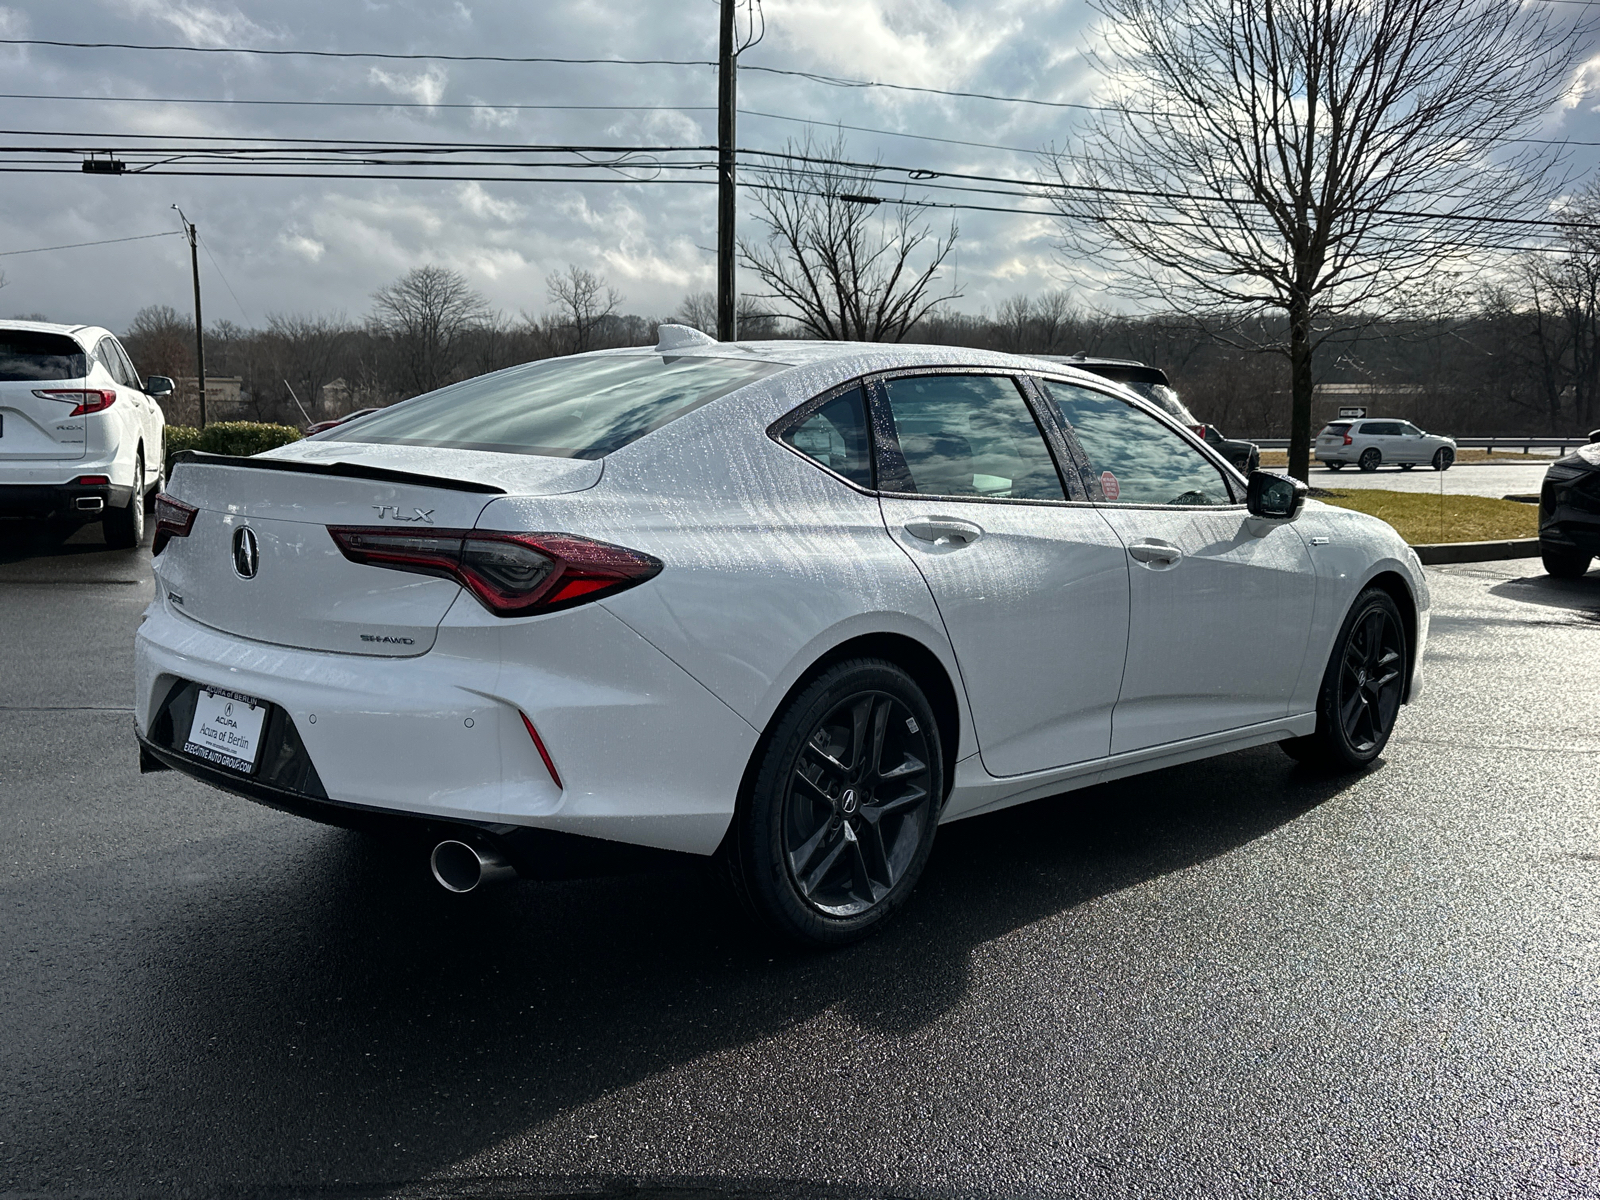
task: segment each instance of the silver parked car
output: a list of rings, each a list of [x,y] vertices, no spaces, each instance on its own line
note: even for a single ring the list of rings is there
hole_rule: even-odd
[[[1352,419],[1332,422],[1321,431],[1314,446],[1314,457],[1327,465],[1330,470],[1339,470],[1353,462],[1364,472],[1376,471],[1381,465],[1392,463],[1407,471],[1420,463],[1428,463],[1437,471],[1447,470],[1456,461],[1456,443],[1452,438],[1427,433],[1406,421],[1394,419]]]

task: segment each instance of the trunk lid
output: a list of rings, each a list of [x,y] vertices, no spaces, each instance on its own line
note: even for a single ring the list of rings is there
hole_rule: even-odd
[[[85,386],[82,378],[57,380],[0,380],[0,461],[81,459],[86,453],[88,416],[70,416],[79,398],[57,399],[35,395],[36,390],[79,388]]]
[[[307,649],[389,657],[422,655],[432,647],[438,625],[462,589],[455,581],[350,562],[328,534],[328,526],[382,527],[388,530],[426,532],[472,528],[487,503],[510,490],[507,470],[517,472],[518,494],[548,494],[598,480],[601,463],[541,459],[514,465],[483,460],[525,457],[451,451],[473,461],[425,462],[408,447],[353,447],[340,445],[337,458],[280,452],[248,459],[203,456],[179,459],[168,490],[174,497],[200,509],[188,537],[173,538],[154,561],[157,577],[169,601],[188,617],[222,631],[261,642]],[[254,541],[255,570],[248,573],[248,541]],[[450,468],[432,476],[418,467]],[[578,473],[559,468],[590,468]]]

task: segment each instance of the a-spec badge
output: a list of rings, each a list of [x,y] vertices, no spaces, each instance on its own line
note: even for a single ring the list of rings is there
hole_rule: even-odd
[[[232,551],[233,563],[236,574],[243,579],[253,579],[259,570],[259,548],[257,536],[249,526],[241,526],[235,530],[232,541]]]
[[[403,513],[397,505],[373,505],[380,520],[386,519],[409,522],[419,522],[432,524],[432,514],[435,510],[423,510],[419,508],[413,508],[410,514]]]

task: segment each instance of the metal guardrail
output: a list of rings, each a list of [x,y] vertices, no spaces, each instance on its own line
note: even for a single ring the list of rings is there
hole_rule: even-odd
[[[1534,448],[1555,448],[1564,455],[1569,447],[1574,448],[1589,443],[1588,435],[1581,435],[1562,437],[1517,435],[1513,436],[1481,437],[1463,437],[1455,438],[1458,447],[1492,450],[1497,447],[1508,449],[1520,448],[1523,453],[1528,453]],[[1253,441],[1260,449],[1288,449],[1289,438],[1256,438],[1247,440]]]

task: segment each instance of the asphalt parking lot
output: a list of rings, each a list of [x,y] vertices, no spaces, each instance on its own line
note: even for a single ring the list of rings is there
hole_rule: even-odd
[[[1367,488],[1436,494],[1441,490],[1450,495],[1471,495],[1501,498],[1510,495],[1538,495],[1548,463],[1460,463],[1445,472],[1436,472],[1425,466],[1408,471],[1395,467],[1384,467],[1369,474],[1350,467],[1337,472],[1314,465],[1309,473],[1312,487],[1331,489]],[[1270,468],[1284,474],[1287,468]]]
[[[945,827],[917,896],[890,929],[868,943],[823,957],[777,951],[755,941],[700,872],[536,885],[452,898],[432,885],[420,856],[251,805],[172,774],[138,775],[129,714],[133,630],[151,593],[147,552],[109,552],[88,537],[48,553],[0,551],[0,1196],[1083,1196],[1594,1196],[1600,1191],[1600,572],[1561,584],[1528,560],[1437,568],[1427,685],[1375,771],[1339,781],[1307,773],[1270,746]]]

